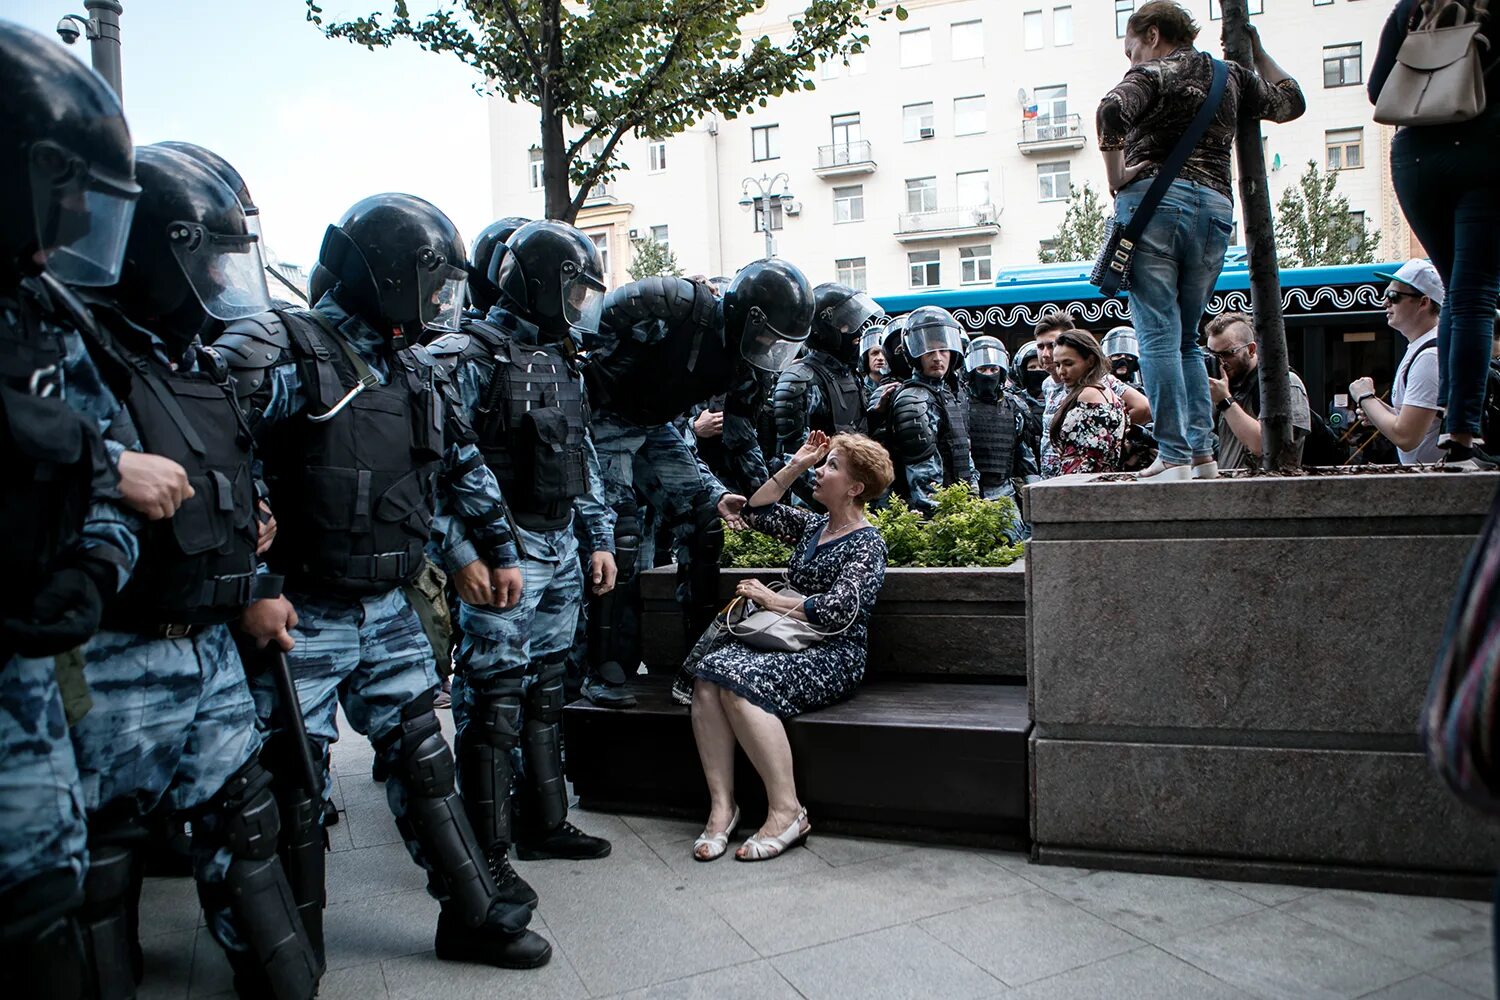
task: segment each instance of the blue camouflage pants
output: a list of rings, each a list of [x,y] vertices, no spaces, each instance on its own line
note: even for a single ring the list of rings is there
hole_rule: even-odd
[[[85,670],[94,706],[72,730],[85,805],[91,818],[104,807],[131,800],[141,816],[162,804],[179,813],[205,806],[235,773],[258,755],[263,737],[241,663],[227,626],[213,626],[191,638],[169,639],[102,630],[85,646]],[[213,831],[214,816],[194,817],[193,862],[195,878],[204,885],[223,883],[233,855]],[[227,909],[206,913],[211,934],[227,948],[241,948]]]
[[[634,506],[636,489],[644,495],[648,504],[669,520],[686,517],[692,510],[696,500],[706,487],[691,448],[670,425],[646,427],[628,422],[611,413],[595,415],[592,425],[592,434],[604,481],[605,503],[618,510],[623,502]]]
[[[30,880],[58,872],[71,872],[75,890],[81,891],[85,866],[86,835],[83,802],[73,748],[54,671],[54,660],[13,657],[0,670],[0,895]],[[32,914],[4,914],[8,918],[23,918]]]
[[[288,593],[300,620],[292,631],[296,646],[287,655],[309,737],[326,757],[328,747],[338,739],[336,712],[341,703],[351,727],[377,744],[397,729],[408,704],[438,688],[433,654],[420,622],[401,588],[366,598],[332,598]],[[407,792],[395,765],[400,742],[392,742],[381,755],[391,775],[386,784],[387,801],[405,835]],[[276,689],[270,676],[256,676],[252,685],[259,717],[269,725],[275,717]],[[431,869],[415,840],[406,835],[406,846],[414,859],[425,868]]]

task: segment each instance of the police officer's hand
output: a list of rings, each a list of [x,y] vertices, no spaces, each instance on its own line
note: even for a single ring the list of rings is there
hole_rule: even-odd
[[[523,574],[518,566],[508,568],[498,568],[490,570],[492,602],[494,606],[503,610],[515,606],[522,596],[523,584]]]
[[[700,438],[715,438],[722,435],[724,418],[723,413],[704,409],[694,420],[693,429],[696,436]]]
[[[258,510],[264,514],[263,519],[258,516],[258,538],[256,550],[256,555],[261,555],[271,547],[277,532],[277,523],[269,506],[265,500],[259,500],[258,505]]]
[[[743,495],[731,493],[725,493],[718,501],[716,509],[728,527],[737,530],[742,530],[747,526],[741,514],[747,502]]]
[[[591,591],[595,596],[600,596],[609,592],[614,588],[617,576],[617,568],[613,554],[607,551],[599,550],[593,552],[590,558],[590,571]]]
[[[289,631],[298,624],[298,616],[291,602],[282,596],[252,602],[242,614],[239,623],[239,630],[255,640],[257,648],[264,649],[273,641],[284,651],[291,651],[296,643]]]
[[[119,457],[120,491],[126,504],[152,521],[171,517],[185,500],[195,495],[182,465],[168,458],[139,452],[127,451]]]
[[[475,559],[450,577],[461,599],[472,606],[489,606],[493,604],[492,580],[489,567],[480,559]]]

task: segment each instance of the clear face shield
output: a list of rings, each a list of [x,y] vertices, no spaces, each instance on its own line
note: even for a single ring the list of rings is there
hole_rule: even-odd
[[[44,254],[47,268],[62,282],[82,286],[108,286],[118,281],[135,206],[141,188],[131,179],[106,176],[53,142],[34,143],[30,156],[30,175],[38,243]]]
[[[581,268],[573,261],[565,261],[561,268],[561,313],[568,327],[586,340],[597,334],[602,313],[606,289],[601,281]]]
[[[779,373],[794,361],[804,345],[805,336],[801,339],[788,339],[785,334],[771,325],[762,310],[757,307],[751,309],[741,341],[741,354],[745,361],[763,371]]]
[[[859,351],[861,358],[868,358],[871,350],[877,349],[881,350],[881,359],[875,366],[875,371],[884,374],[889,373],[889,364],[884,358],[884,351],[883,342],[886,330],[883,326],[873,325],[866,329],[860,340]]]
[[[941,325],[925,325],[914,328],[908,327],[903,335],[903,343],[908,356],[914,360],[925,354],[941,351],[951,351],[962,357],[963,346],[960,332],[957,328]]]
[[[168,237],[174,256],[205,311],[214,317],[227,322],[267,312],[271,306],[258,239],[252,234],[216,234],[197,223],[174,222],[168,225]]]
[[[865,292],[859,292],[847,299],[829,312],[828,321],[831,328],[843,334],[852,334],[863,329],[873,319],[882,314],[879,306]]]
[[[416,284],[422,324],[427,328],[447,332],[460,331],[465,300],[468,274],[464,269],[452,265],[428,246],[419,251],[416,275]]]
[[[977,340],[972,345],[966,357],[966,367],[971,373],[988,366],[998,367],[1002,372],[1009,372],[1010,360],[1002,344],[997,341]]]

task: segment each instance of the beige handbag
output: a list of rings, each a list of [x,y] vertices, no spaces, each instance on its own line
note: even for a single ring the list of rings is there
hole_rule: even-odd
[[[746,598],[737,596],[725,610],[723,621],[729,634],[751,648],[771,652],[801,652],[829,637],[844,632],[854,620],[837,630],[824,631],[809,622],[791,617],[790,612],[780,612],[763,609]],[[802,599],[803,595],[793,589],[783,581],[775,581],[768,586],[783,595]]]
[[[1431,126],[1463,122],[1475,118],[1486,109],[1485,69],[1482,58],[1489,41],[1479,33],[1488,0],[1475,0],[1473,9],[1458,0],[1421,0],[1418,7],[1422,14],[1420,23],[1410,28],[1397,55],[1397,61],[1379,94],[1373,118],[1379,123],[1404,126]]]

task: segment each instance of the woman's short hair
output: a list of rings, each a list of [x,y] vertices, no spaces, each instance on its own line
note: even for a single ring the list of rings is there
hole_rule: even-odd
[[[1045,333],[1054,331],[1059,332],[1076,329],[1076,323],[1071,312],[1064,310],[1058,310],[1045,315],[1035,322],[1033,329],[1033,338],[1039,337]]]
[[[866,435],[843,433],[834,436],[830,442],[830,451],[837,449],[843,459],[845,469],[852,480],[864,486],[856,501],[862,504],[880,497],[888,490],[894,479],[894,468],[889,454],[883,446]]]
[[[1193,44],[1201,28],[1186,9],[1172,0],[1148,0],[1127,20],[1127,32],[1142,38],[1153,27],[1157,28],[1163,41],[1176,46]]]

